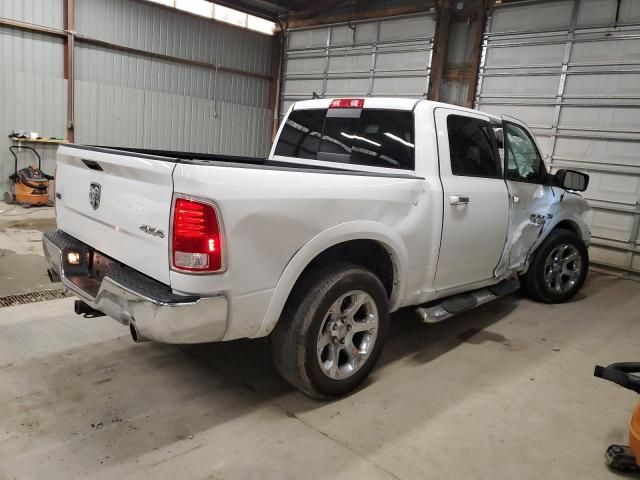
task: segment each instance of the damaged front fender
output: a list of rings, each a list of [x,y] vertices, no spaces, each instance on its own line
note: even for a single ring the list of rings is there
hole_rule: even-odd
[[[532,184],[520,184],[509,182],[510,195],[519,201],[512,202],[509,230],[504,253],[496,272],[497,276],[509,271],[526,272],[532,257],[538,247],[552,230],[556,228],[565,228],[575,231],[588,246],[590,239],[590,234],[586,221],[586,215],[589,210],[589,205],[580,195],[568,192],[556,187]]]

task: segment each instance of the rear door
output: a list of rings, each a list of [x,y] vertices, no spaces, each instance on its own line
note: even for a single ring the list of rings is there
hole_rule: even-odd
[[[160,160],[151,156],[103,149],[87,149],[70,146],[61,146],[58,151],[56,178],[56,212],[58,228],[95,249],[165,284],[169,284],[169,226],[173,187],[172,174],[175,164],[171,159]]]
[[[435,110],[438,144],[440,173],[444,194],[444,209],[443,228],[435,282],[436,291],[492,279],[505,247],[509,220],[509,196],[503,175],[494,132],[489,118],[483,115],[451,109],[439,108]]]

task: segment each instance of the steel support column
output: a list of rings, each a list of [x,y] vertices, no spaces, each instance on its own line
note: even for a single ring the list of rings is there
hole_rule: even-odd
[[[434,44],[430,82],[428,94],[428,99],[436,101],[440,100],[440,92],[445,68],[447,48],[449,35],[449,28],[451,21],[451,17],[449,5],[449,0],[444,0],[438,12],[436,28],[436,36]]]
[[[64,0],[63,9],[64,29],[66,34],[64,48],[64,77],[67,83],[67,132],[66,137],[72,144],[74,141],[74,93],[75,89],[74,74],[74,49],[75,39],[74,0]]]
[[[470,108],[473,106],[475,94],[478,87],[478,75],[480,68],[480,64],[483,59],[483,47],[482,49],[484,31],[486,27],[486,11],[484,7],[480,5],[472,15],[472,23],[476,24],[472,45],[471,60],[469,64],[469,68],[471,75],[469,78],[469,86],[467,95],[466,106]]]
[[[479,108],[480,94],[485,73],[485,69],[488,43],[489,39],[488,35],[491,29],[492,16],[490,12],[486,17],[484,29],[482,36],[482,42],[480,56],[480,60],[474,98],[473,106],[474,110]]]
[[[276,136],[280,115],[280,100],[279,102],[281,83],[281,77],[282,59],[284,43],[284,32],[281,30],[274,34],[271,55],[271,65],[270,69],[271,79],[269,84],[268,99],[268,108],[273,111],[271,128],[272,140]]]
[[[434,100],[455,103],[468,107],[473,107],[478,78],[478,74],[482,60],[482,50],[484,34],[486,13],[484,2],[477,0],[469,0],[465,2],[453,2],[449,0],[444,0],[439,11],[434,55],[432,80],[428,98]],[[454,51],[460,44],[459,39],[452,36],[457,32],[456,28],[466,24],[466,33],[462,40],[463,58],[455,58],[455,52],[449,52],[450,47]],[[458,93],[454,98],[450,93],[456,89]],[[443,87],[447,81],[449,88],[443,92]],[[466,94],[462,93],[466,87]]]

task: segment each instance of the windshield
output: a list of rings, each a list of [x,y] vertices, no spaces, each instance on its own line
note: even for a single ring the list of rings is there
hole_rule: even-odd
[[[404,110],[372,109],[308,109],[292,111],[285,123],[275,149],[275,155],[379,167],[414,170],[414,127],[413,112]]]

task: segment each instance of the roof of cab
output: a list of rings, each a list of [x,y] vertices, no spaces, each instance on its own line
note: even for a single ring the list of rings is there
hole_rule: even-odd
[[[364,98],[364,108],[404,110],[413,110],[418,103],[426,103],[433,108],[450,108],[471,113],[481,113],[475,110],[450,104],[428,100],[411,98],[385,97],[360,97],[355,95],[351,98]],[[293,110],[318,109],[326,109],[334,99],[344,98],[346,97],[338,97],[334,98],[327,98],[297,101],[293,106]],[[480,112],[496,120],[500,120],[500,117],[486,112]]]
[[[390,109],[401,110],[412,110],[419,101],[419,99],[399,98],[371,97],[361,97],[355,96],[351,98],[364,98],[364,108]],[[335,98],[323,98],[321,99],[305,100],[294,103],[294,110],[311,109],[326,109]]]

